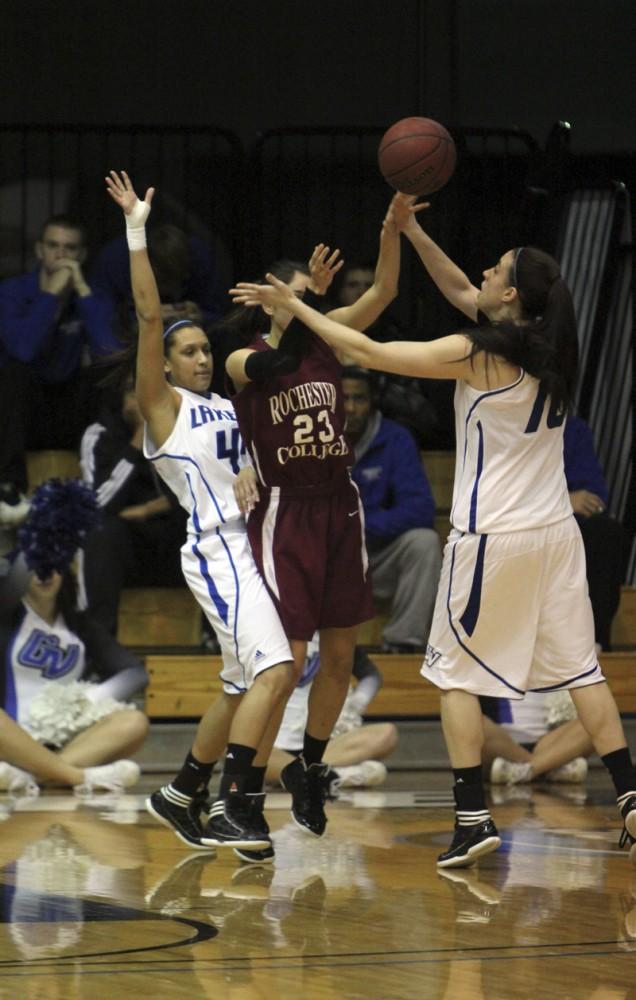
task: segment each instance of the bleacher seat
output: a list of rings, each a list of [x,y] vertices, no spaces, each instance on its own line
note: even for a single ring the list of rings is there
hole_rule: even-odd
[[[64,479],[81,477],[78,454],[71,450],[39,450],[27,452],[27,468],[28,492],[32,493],[35,488],[50,478],[57,478]]]
[[[120,602],[118,622],[118,638],[124,645],[137,647],[162,646],[199,647],[201,643],[202,615],[200,608],[188,588],[132,588],[123,590]]]
[[[219,679],[221,660],[220,656],[176,654],[151,654],[146,657],[146,665],[150,679],[145,695],[145,710],[150,718],[198,718],[223,687]],[[438,717],[440,713],[440,692],[435,686],[424,681],[420,674],[422,657],[413,655],[374,654],[373,659],[383,674],[384,684],[366,711],[367,717]],[[604,653],[600,656],[601,666],[610,684],[620,712],[624,714],[636,714],[636,687],[634,680],[636,669],[636,653],[632,651]]]

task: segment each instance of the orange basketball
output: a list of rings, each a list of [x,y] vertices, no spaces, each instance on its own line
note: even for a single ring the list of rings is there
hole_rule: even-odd
[[[386,181],[395,189],[406,194],[425,196],[440,190],[452,177],[456,163],[456,148],[452,137],[442,125],[431,119],[419,117],[409,117],[398,121],[386,131],[380,143],[378,153],[379,168]]]

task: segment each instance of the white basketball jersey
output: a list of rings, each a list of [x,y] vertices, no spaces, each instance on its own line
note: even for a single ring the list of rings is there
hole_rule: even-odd
[[[173,492],[189,515],[188,533],[200,535],[228,522],[243,519],[233,492],[234,477],[245,463],[245,451],[233,406],[229,401],[214,393],[199,394],[180,388],[176,388],[183,400],[172,433],[159,449],[151,438],[146,424],[144,436],[144,455],[154,463],[158,473]]]
[[[5,711],[24,727],[28,728],[27,723],[30,704],[46,683],[51,682],[66,684],[81,679],[85,665],[85,647],[79,637],[68,629],[62,617],[58,616],[53,625],[49,625],[23,601],[24,615],[12,638],[7,657],[8,670],[5,680]]]
[[[522,371],[518,378],[508,386],[487,391],[475,389],[463,381],[458,381],[455,394],[456,442],[456,463],[451,524],[460,531],[480,534],[503,533],[550,525],[572,515],[564,470],[563,451],[564,418],[540,392],[538,380]]]

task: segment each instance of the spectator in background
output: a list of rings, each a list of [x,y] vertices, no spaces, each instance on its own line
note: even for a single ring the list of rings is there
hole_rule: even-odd
[[[356,302],[367,290],[373,286],[375,269],[374,264],[370,263],[353,262],[345,265],[336,281],[335,295],[336,299],[335,306],[349,306]]]
[[[143,456],[143,422],[134,388],[130,379],[112,406],[104,406],[99,420],[86,429],[81,441],[80,460],[83,480],[95,491],[103,515],[100,526],[92,531],[87,538],[81,562],[82,601],[91,613],[112,635],[116,635],[120,595],[124,586],[184,586],[180,565],[180,551],[185,531],[185,517],[177,503],[158,478],[151,463]]]
[[[129,786],[139,776],[138,765],[130,761],[116,761],[111,764],[89,767],[78,767],[69,763],[59,754],[42,745],[8,715],[4,710],[0,708],[0,792],[32,796],[39,793],[39,785],[46,783],[73,787],[79,794],[92,792],[98,789],[106,791],[122,791],[125,781]]]
[[[346,263],[334,281],[334,302],[333,309],[353,305],[368,290],[373,287],[375,276],[375,265],[371,263],[352,262]],[[366,331],[367,335],[376,340],[380,341],[401,340],[403,336],[395,322],[387,314],[390,307]]]
[[[0,679],[1,708],[20,728],[38,742],[57,751],[62,762],[72,770],[65,777],[41,766],[47,762],[0,716],[0,751],[8,762],[0,765],[0,790],[31,790],[35,784],[31,772],[75,785],[83,782],[72,769],[80,769],[88,786],[121,789],[137,782],[140,770],[136,763],[118,758],[135,752],[142,745],[148,730],[148,720],[136,707],[121,700],[144,688],[148,679],[142,663],[113,639],[89,615],[77,611],[75,580],[67,564],[61,571],[44,567],[31,573],[28,560],[29,541],[23,537],[25,549],[20,548],[12,561],[3,561],[0,579],[0,655],[5,668]],[[42,519],[35,551],[42,554],[45,537],[51,539],[51,559],[61,552],[60,536],[52,525],[53,505]],[[70,558],[75,545],[70,545],[65,559]],[[33,513],[29,518],[33,538]],[[109,769],[99,766],[113,762]]]
[[[121,347],[113,330],[113,305],[107,295],[92,288],[83,273],[87,250],[83,224],[63,215],[54,215],[47,220],[35,248],[38,265],[32,272],[5,280],[0,285],[0,425],[2,429],[0,452],[0,482],[6,485],[2,499],[9,506],[17,506],[27,487],[25,450],[41,448],[76,448],[87,419],[94,376],[93,364]]]
[[[487,697],[480,697],[484,728],[484,743],[482,751],[482,762],[492,784],[514,784],[531,782],[539,778],[556,783],[584,783],[588,770],[587,758],[595,752],[592,742],[579,720],[571,698],[567,691],[547,692],[528,691],[522,700]]]
[[[424,393],[422,381],[394,374],[375,373],[375,381],[378,409],[387,417],[408,428],[415,437],[420,447],[428,446],[435,438],[438,427],[438,417],[434,406]],[[375,270],[373,264],[354,262],[344,266],[335,279],[335,308],[352,305],[373,285]],[[367,335],[376,341],[385,342],[409,339],[390,315],[391,306],[366,330]]]
[[[197,236],[187,234],[177,226],[167,223],[156,226],[148,231],[148,252],[158,285],[162,308],[162,317],[166,326],[180,319],[190,319],[196,324],[206,326],[220,319],[224,309],[223,295],[219,286],[219,276],[212,250],[204,240]],[[117,237],[105,245],[98,254],[91,273],[96,286],[107,292],[118,305],[123,305],[134,316],[130,278],[129,257],[125,237]]]
[[[611,623],[620,603],[620,594],[624,576],[627,546],[623,526],[607,514],[608,487],[594,448],[592,431],[582,418],[570,415],[566,421],[564,439],[564,460],[566,480],[571,503],[583,537],[586,557],[588,587],[594,618],[596,643],[604,650],[610,650]]]
[[[352,476],[360,491],[365,517],[365,533],[374,598],[392,599],[391,615],[384,631],[385,646],[389,651],[408,652],[422,651],[426,648],[441,566],[440,542],[434,528],[435,505],[416,443],[408,431],[376,410],[373,375],[365,370],[352,366],[344,368],[342,373],[346,423],[346,437],[355,454]]]

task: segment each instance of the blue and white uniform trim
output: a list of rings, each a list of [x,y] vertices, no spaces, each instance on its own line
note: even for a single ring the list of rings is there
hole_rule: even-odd
[[[450,605],[453,580],[455,556],[457,541],[453,546],[449,579],[449,585],[446,604],[449,626],[459,646],[478,664],[486,671],[511,690],[521,695],[526,692],[511,684],[503,677],[491,668],[473,652],[469,648],[462,640],[454,624]],[[473,603],[477,605],[477,614],[472,606],[468,619],[473,631],[476,625],[479,610],[476,597]],[[480,576],[483,572],[483,553],[485,549],[485,541],[483,549],[480,542],[481,565]],[[472,590],[464,616],[471,606]],[[475,586],[475,577],[472,585]],[[478,588],[481,590],[481,581]]]
[[[153,462],[157,462],[163,459],[169,459],[177,462],[190,463],[195,467],[206,490],[213,503],[221,522],[225,524],[225,519],[222,514],[213,489],[204,475],[198,463],[191,457],[184,455],[179,455],[162,452],[150,457],[149,460]],[[194,496],[191,481],[185,469],[183,471],[186,477],[191,494]]]

